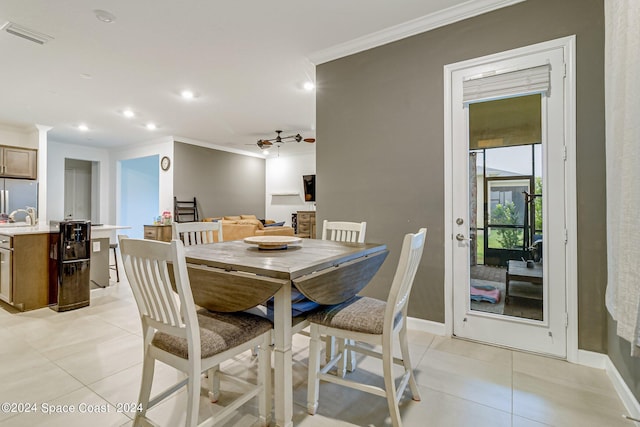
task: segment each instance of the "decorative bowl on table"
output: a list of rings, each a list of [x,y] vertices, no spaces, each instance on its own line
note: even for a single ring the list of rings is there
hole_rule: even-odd
[[[301,243],[302,239],[298,237],[292,236],[286,236],[270,235],[268,236],[253,236],[245,238],[244,242],[248,244],[257,245],[259,249],[268,250],[287,249],[289,244]]]

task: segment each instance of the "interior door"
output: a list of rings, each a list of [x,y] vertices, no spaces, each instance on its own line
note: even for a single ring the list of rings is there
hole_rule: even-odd
[[[507,58],[480,60],[463,65],[451,72],[451,142],[452,233],[453,331],[455,336],[566,358],[567,345],[566,282],[565,130],[564,49],[556,47],[539,52]],[[524,81],[522,88],[514,83],[513,90],[504,90],[511,77]],[[539,76],[545,83],[538,85],[534,82]]]

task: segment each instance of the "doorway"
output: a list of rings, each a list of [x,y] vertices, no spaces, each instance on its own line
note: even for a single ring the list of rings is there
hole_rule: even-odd
[[[94,223],[99,223],[99,185],[98,181],[99,173],[99,162],[65,158],[64,197],[64,215],[65,219],[79,219],[90,220]]]
[[[448,94],[446,115],[447,189],[447,224],[452,240],[446,251],[448,269],[446,273],[450,332],[458,337],[565,358],[567,354],[568,301],[571,306],[574,299],[570,259],[572,254],[567,248],[567,231],[575,220],[571,199],[575,193],[575,183],[567,172],[567,150],[574,125],[568,112],[574,107],[565,71],[572,58],[573,37],[485,57],[446,66],[445,73]]]

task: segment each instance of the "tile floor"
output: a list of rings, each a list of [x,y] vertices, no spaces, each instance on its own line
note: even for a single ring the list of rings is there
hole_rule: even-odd
[[[59,314],[47,308],[16,314],[0,309],[0,402],[13,402],[38,411],[19,414],[0,410],[0,427],[11,426],[130,426],[132,414],[118,410],[137,399],[142,363],[142,343],[138,314],[128,284],[123,282],[105,289],[94,290],[90,307]],[[404,425],[409,427],[502,426],[526,427],[545,426],[634,426],[620,416],[625,410],[605,372],[552,359],[439,336],[413,330],[410,337],[411,352],[422,400],[414,403],[406,394],[400,403]],[[335,426],[356,426],[381,427],[389,425],[386,401],[381,398],[321,382],[319,411],[314,417],[306,413],[307,338],[296,335],[294,343],[294,425],[306,427]],[[175,427],[184,422],[185,393],[180,392],[149,412],[149,416],[157,426]],[[252,401],[224,425],[237,427],[256,425],[257,408]],[[238,360],[226,364],[222,368],[246,376],[255,376],[256,363],[247,352]],[[353,376],[380,383],[376,360],[361,358]],[[153,389],[159,390],[178,380],[178,374],[171,368],[158,363]],[[203,397],[200,411],[202,416],[217,409]]]

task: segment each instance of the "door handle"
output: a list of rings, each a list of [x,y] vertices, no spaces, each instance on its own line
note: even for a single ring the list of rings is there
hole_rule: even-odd
[[[472,239],[468,238],[465,238],[463,234],[459,233],[454,237],[459,241],[469,241]]]

